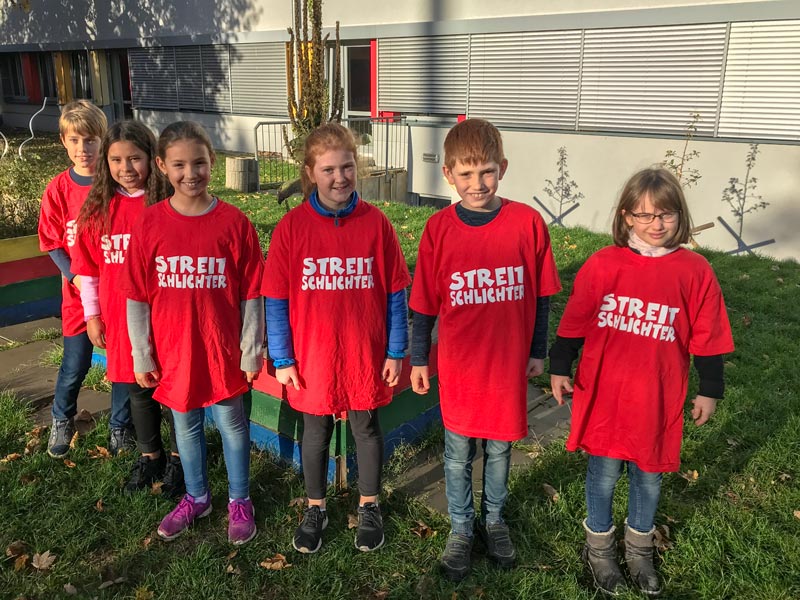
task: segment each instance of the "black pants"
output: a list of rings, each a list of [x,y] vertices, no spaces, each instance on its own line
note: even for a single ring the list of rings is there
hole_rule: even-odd
[[[152,453],[164,451],[161,435],[161,425],[162,413],[169,426],[170,444],[173,452],[177,452],[178,448],[175,435],[172,411],[153,399],[154,388],[143,388],[135,383],[130,383],[129,389],[131,416],[137,439],[138,448],[141,453]]]
[[[347,418],[355,439],[359,477],[358,485],[361,496],[374,496],[380,493],[384,445],[378,417],[377,410],[367,411],[347,411]],[[304,479],[308,497],[315,500],[325,498],[327,486],[327,476],[330,444],[334,426],[334,421],[331,415],[315,415],[304,413],[304,428],[301,448]]]

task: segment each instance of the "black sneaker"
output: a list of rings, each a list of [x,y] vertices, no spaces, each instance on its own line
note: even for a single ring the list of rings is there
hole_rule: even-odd
[[[442,570],[448,579],[454,582],[458,582],[464,579],[470,570],[471,553],[473,540],[471,536],[451,532],[448,537],[444,552],[441,558],[441,566]]]
[[[488,555],[502,568],[511,568],[514,564],[516,557],[516,552],[511,540],[508,526],[503,522],[488,524],[479,523],[478,530],[482,539],[486,546]]]
[[[314,553],[318,551],[322,544],[322,532],[327,526],[328,522],[327,513],[318,506],[310,506],[305,510],[302,522],[295,532],[292,544],[295,550],[302,553]]]
[[[367,552],[379,549],[384,543],[385,539],[381,512],[378,504],[372,502],[368,502],[358,508],[358,525],[355,543],[355,547],[362,552]]]
[[[109,450],[112,456],[116,456],[122,452],[130,452],[136,449],[136,442],[132,427],[128,427],[122,428],[113,428],[110,433],[109,446]]]
[[[161,491],[163,495],[173,500],[181,499],[186,492],[184,478],[184,474],[180,457],[173,455],[169,455],[163,477],[162,482]]]
[[[146,456],[140,456],[134,464],[129,479],[125,485],[124,490],[127,493],[134,493],[145,488],[150,486],[155,482],[161,480],[164,474],[166,461],[163,453],[157,458],[152,460]]]
[[[51,429],[48,441],[47,454],[53,458],[60,459],[65,457],[69,451],[71,442],[75,432],[74,420],[72,418],[64,420],[60,420],[53,418]]]

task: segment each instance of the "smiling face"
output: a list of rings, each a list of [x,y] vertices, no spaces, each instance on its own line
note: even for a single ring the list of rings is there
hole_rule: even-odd
[[[306,165],[305,170],[309,179],[317,187],[319,202],[329,210],[335,212],[347,206],[356,187],[356,172],[357,168],[355,157],[350,150],[342,149],[329,149],[315,157],[313,167]]]
[[[130,194],[145,188],[146,182],[150,172],[148,155],[134,143],[129,141],[117,141],[110,145],[107,154],[107,161],[110,173],[115,182]]]
[[[675,211],[656,209],[649,194],[645,194],[632,212],[623,211],[624,218],[628,226],[640,239],[651,246],[660,247],[671,247],[670,243],[678,231],[680,224],[680,214]],[[634,213],[639,215],[644,214],[658,215],[649,223],[641,223],[639,219],[633,216]],[[664,218],[658,218],[662,215],[668,218],[672,216],[672,222],[665,222]]]
[[[192,139],[178,139],[167,146],[163,159],[158,156],[156,160],[159,168],[173,186],[175,191],[173,198],[177,201],[185,203],[193,203],[198,200],[206,202],[211,202],[207,190],[214,161],[214,157],[205,144],[198,140]]]
[[[65,148],[77,174],[83,176],[89,176],[94,175],[96,168],[96,163],[101,142],[99,137],[79,132],[70,127],[61,137],[61,142]]]
[[[454,186],[460,198],[463,207],[473,211],[486,212],[496,210],[502,202],[495,194],[507,168],[508,162],[504,159],[499,163],[493,161],[481,162],[474,164],[464,163],[458,158],[451,169],[445,165],[442,172],[450,185]]]

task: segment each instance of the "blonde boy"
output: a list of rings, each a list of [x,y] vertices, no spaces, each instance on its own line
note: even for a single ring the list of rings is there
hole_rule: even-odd
[[[501,513],[508,495],[507,485],[512,441],[527,437],[527,377],[541,374],[546,353],[549,297],[561,289],[551,250],[548,230],[540,215],[529,206],[495,195],[508,166],[499,131],[487,121],[471,118],[453,127],[446,137],[444,175],[456,191],[461,201],[432,216],[422,235],[410,303],[413,313],[411,364],[411,381],[414,391],[424,395],[429,389],[428,357],[433,324],[439,316],[438,349],[440,407],[445,430],[445,478],[451,529],[440,565],[447,577],[458,582],[468,574],[475,523],[472,484],[472,465],[480,439],[484,455],[483,491],[477,528],[487,548],[488,555],[502,567],[512,567],[517,555]]]

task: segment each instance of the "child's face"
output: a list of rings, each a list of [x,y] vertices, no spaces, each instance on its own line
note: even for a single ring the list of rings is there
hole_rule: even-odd
[[[445,177],[450,185],[454,186],[461,200],[462,206],[472,211],[487,212],[495,210],[501,205],[500,199],[496,197],[499,182],[503,177],[508,164],[505,159],[500,163],[492,161],[475,164],[467,164],[457,159],[452,169],[444,165],[443,172]]]
[[[169,180],[175,190],[175,196],[182,197],[187,200],[199,198],[205,199],[214,159],[205,144],[191,139],[180,139],[169,145],[166,150],[164,158],[158,157],[156,159],[159,168]]]
[[[76,173],[83,176],[93,175],[95,172],[99,149],[101,141],[99,137],[82,133],[70,128],[61,137],[61,141],[67,152],[70,160],[72,161]]]
[[[342,149],[330,149],[317,156],[313,168],[305,166],[306,173],[310,179],[317,187],[320,203],[326,208],[334,212],[343,208],[347,205],[356,186],[356,175],[357,167],[355,158],[352,152]]]
[[[627,224],[638,237],[651,246],[666,247],[675,235],[680,225],[680,212],[664,210],[655,208],[648,194],[641,198],[634,211],[630,212],[623,211]],[[658,215],[649,224],[640,222],[648,219],[647,215]],[[664,221],[670,219],[671,222]]]
[[[110,173],[115,182],[129,193],[133,193],[144,188],[150,172],[148,155],[134,143],[129,141],[117,141],[110,145],[107,156],[107,161]]]

